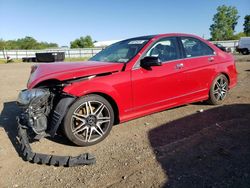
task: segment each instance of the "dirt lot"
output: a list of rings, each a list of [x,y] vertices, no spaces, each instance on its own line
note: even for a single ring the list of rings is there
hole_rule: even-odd
[[[97,161],[96,165],[74,167],[70,168],[39,165],[26,162],[19,157],[16,141],[16,126],[15,117],[19,111],[14,102],[19,91],[24,88],[29,75],[30,64],[4,64],[0,65],[0,167],[0,187],[164,187],[250,187],[250,56],[236,57],[239,76],[239,84],[231,91],[225,104],[221,106],[212,106],[201,103],[187,105],[148,116],[115,126],[106,140],[96,145],[85,148],[73,146],[66,139],[58,138],[52,140],[44,139],[39,142],[32,144],[32,148],[37,152],[61,155],[77,155],[81,153],[88,152],[95,154]],[[197,111],[204,109],[202,113]]]

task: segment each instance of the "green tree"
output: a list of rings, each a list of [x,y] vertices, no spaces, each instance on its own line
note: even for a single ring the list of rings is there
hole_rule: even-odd
[[[4,40],[0,39],[0,50],[6,49],[5,48],[5,46],[6,44]]]
[[[21,38],[16,40],[9,40],[5,41],[1,39],[0,40],[0,50],[7,49],[5,50],[14,49],[38,49],[53,48],[57,48],[58,46],[58,44],[54,43],[43,42],[39,42],[35,39],[31,37],[27,36],[25,38]]]
[[[244,29],[244,33],[247,35],[245,36],[250,36],[250,15],[246,15],[244,18],[244,25],[243,23]]]
[[[242,37],[245,37],[247,35],[243,32],[238,32],[240,33],[236,33],[232,38],[232,40],[238,40]]]
[[[55,43],[41,42],[38,44],[38,49],[52,48],[58,48],[58,44]]]
[[[9,41],[5,41],[5,49],[20,49],[18,46],[18,45],[17,41],[13,40],[7,40]]]
[[[245,37],[247,35],[243,32],[240,32],[236,34],[232,37],[232,40],[238,40],[242,37]]]
[[[26,38],[18,39],[17,41],[18,47],[21,49],[38,49],[39,45],[37,41],[33,38],[28,36],[24,37]]]
[[[235,27],[239,18],[237,9],[235,8],[237,7],[223,5],[218,7],[217,8],[217,12],[214,16],[213,18],[213,22],[214,22],[210,27],[211,40],[229,40],[233,38]]]
[[[78,39],[73,40],[75,41],[70,42],[70,48],[90,48],[94,47],[94,46],[91,36],[87,35],[86,37],[81,37]]]

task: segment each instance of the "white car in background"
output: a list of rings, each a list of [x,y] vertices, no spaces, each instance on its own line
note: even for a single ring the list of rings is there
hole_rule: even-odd
[[[244,55],[248,55],[250,52],[250,37],[241,37],[239,41],[237,48],[236,46],[236,51],[243,54]]]

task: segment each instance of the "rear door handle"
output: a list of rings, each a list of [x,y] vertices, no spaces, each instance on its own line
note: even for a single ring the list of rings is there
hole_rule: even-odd
[[[210,62],[214,61],[214,57],[209,57],[208,60]]]
[[[176,64],[176,69],[180,69],[184,67],[184,64],[182,63],[178,64]]]

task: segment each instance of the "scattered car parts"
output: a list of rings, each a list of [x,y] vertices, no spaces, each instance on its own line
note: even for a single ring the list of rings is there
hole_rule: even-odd
[[[19,118],[17,118],[18,126],[18,140],[20,145],[20,149],[22,154],[23,159],[30,162],[38,164],[43,164],[57,166],[64,166],[71,167],[79,165],[87,165],[94,164],[96,161],[94,156],[88,153],[85,153],[75,157],[69,156],[61,156],[45,154],[37,153],[33,152],[31,147],[29,143],[29,137],[27,133],[27,128],[26,126],[21,124]]]

